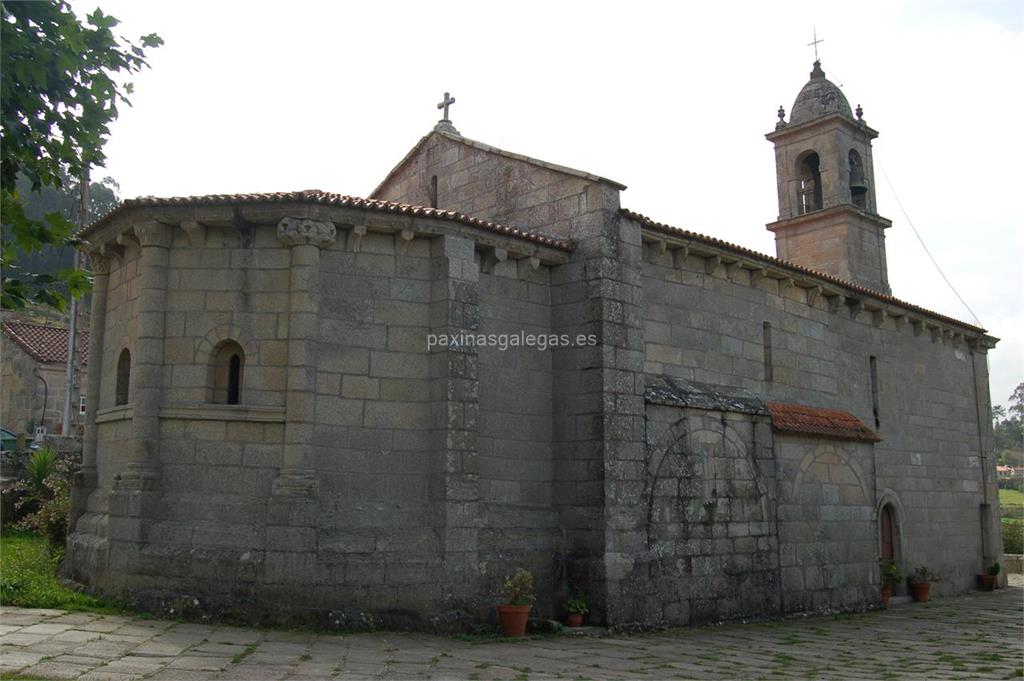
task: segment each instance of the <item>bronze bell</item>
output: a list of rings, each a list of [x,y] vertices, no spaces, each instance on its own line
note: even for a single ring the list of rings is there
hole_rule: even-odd
[[[851,179],[850,189],[853,194],[862,194],[867,192],[868,188],[866,180],[862,177],[856,177]]]

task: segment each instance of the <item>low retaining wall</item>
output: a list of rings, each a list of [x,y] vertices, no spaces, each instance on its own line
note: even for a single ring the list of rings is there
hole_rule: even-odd
[[[1024,555],[1020,554],[1004,554],[1004,560],[1005,572],[1009,574],[1024,574]]]

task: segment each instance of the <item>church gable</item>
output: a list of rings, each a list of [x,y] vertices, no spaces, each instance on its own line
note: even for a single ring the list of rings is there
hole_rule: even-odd
[[[573,219],[593,210],[598,199],[591,191],[600,185],[615,191],[626,189],[623,185],[599,176],[506,151],[444,131],[435,129],[418,143],[372,193],[373,198],[458,211],[484,219],[501,221],[521,227],[544,231],[560,236],[569,236]]]

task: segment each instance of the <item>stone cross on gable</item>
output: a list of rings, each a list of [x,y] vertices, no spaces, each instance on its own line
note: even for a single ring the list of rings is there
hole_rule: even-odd
[[[454,127],[449,119],[449,108],[451,104],[455,103],[455,98],[451,96],[449,92],[445,91],[443,101],[437,104],[437,109],[443,109],[443,118],[436,123],[434,130],[456,135],[460,134]]]
[[[454,97],[451,97],[449,92],[445,92],[444,97],[442,102],[437,104],[437,109],[443,109],[443,121],[449,121],[449,106],[456,101]]]

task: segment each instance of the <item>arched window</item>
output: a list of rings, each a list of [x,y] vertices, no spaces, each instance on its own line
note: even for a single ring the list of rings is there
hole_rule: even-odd
[[[866,208],[867,191],[868,189],[863,167],[863,163],[860,154],[855,150],[849,150],[849,164],[850,182],[851,202],[859,208]]]
[[[210,368],[211,402],[221,404],[240,404],[244,369],[245,357],[244,351],[238,343],[232,340],[225,340],[218,344],[214,349]]]
[[[115,405],[123,405],[128,404],[131,367],[131,357],[130,352],[126,347],[120,353],[117,365],[116,376],[115,399]]]
[[[798,162],[798,176],[799,180],[798,195],[798,213],[803,214],[822,209],[822,193],[820,169],[820,160],[817,153],[811,152],[800,158]]]

